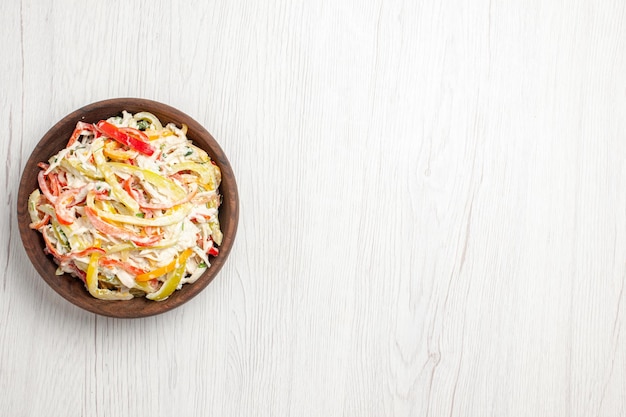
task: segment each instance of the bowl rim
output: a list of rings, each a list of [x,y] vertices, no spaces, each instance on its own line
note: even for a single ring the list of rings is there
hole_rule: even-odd
[[[229,256],[233,246],[239,222],[239,198],[236,180],[230,163],[220,145],[208,131],[192,117],[178,109],[160,102],[144,98],[122,97],[97,101],[76,109],[55,123],[42,137],[32,151],[21,173],[17,201],[17,217],[21,240],[24,248],[31,262],[41,277],[54,291],[73,304],[87,311],[104,316],[119,318],[137,318],[153,316],[173,310],[195,297],[208,286],[220,271]],[[222,178],[219,189],[222,196],[222,204],[220,208],[220,223],[227,226],[227,230],[222,229],[224,236],[219,254],[212,259],[211,266],[194,283],[186,284],[165,300],[161,301],[151,301],[144,297],[123,301],[110,301],[96,299],[89,294],[81,281],[69,274],[55,275],[51,270],[57,266],[49,255],[42,256],[44,243],[41,233],[29,227],[30,221],[27,205],[29,195],[37,186],[33,181],[34,172],[40,171],[37,165],[62,149],[70,135],[59,135],[59,131],[68,130],[68,125],[73,131],[78,121],[94,122],[120,113],[124,110],[134,113],[144,110],[153,113],[163,122],[185,123],[188,127],[188,137],[197,146],[205,150],[221,170]],[[50,153],[44,150],[55,142],[61,143],[61,147],[53,147]],[[45,151],[46,157],[41,159],[35,156]],[[96,116],[111,111],[107,117]]]

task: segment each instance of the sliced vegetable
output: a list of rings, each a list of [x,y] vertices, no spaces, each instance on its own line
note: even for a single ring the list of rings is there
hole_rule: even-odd
[[[38,228],[32,225],[37,224],[42,221],[42,217],[40,215],[41,212],[37,209],[40,203],[39,200],[40,200],[41,194],[39,190],[35,190],[29,195],[28,204],[28,211],[30,216],[31,222],[30,228]],[[48,218],[50,216],[48,213]]]
[[[183,188],[170,179],[159,173],[146,169],[122,163],[111,162],[107,165],[115,172],[119,172],[133,175],[146,181],[153,185],[162,193],[174,199],[182,199],[187,193]]]
[[[53,195],[53,194],[47,184],[45,175],[43,170],[39,172],[38,177],[38,181],[39,187],[41,191],[49,202],[54,203],[56,200],[57,196]]]
[[[183,163],[178,163],[171,166],[171,172],[174,173],[182,171],[191,171],[197,173],[200,177],[201,184],[206,185],[208,190],[212,190],[216,189],[219,185],[218,181],[216,177],[216,166],[209,164],[201,164],[194,162],[181,162]]]
[[[60,259],[70,261],[76,258],[81,258],[91,254],[96,253],[103,255],[106,253],[105,250],[97,246],[95,246],[79,251],[75,252],[71,252],[67,254],[60,256]]]
[[[96,133],[96,129],[94,125],[92,124],[79,121],[75,129],[66,146],[66,148],[68,148],[72,146],[83,133],[85,131]]]
[[[216,256],[219,255],[219,250],[218,248],[214,246],[210,246],[209,251],[208,249],[207,253],[212,256]]]
[[[112,291],[108,289],[101,289],[98,285],[98,261],[101,255],[99,253],[95,252],[91,254],[86,275],[86,285],[91,295],[98,299],[111,300],[125,300],[132,299],[133,295],[126,291]]]
[[[136,278],[137,281],[147,281],[151,279],[160,277],[172,271],[177,268],[180,264],[184,265],[189,257],[193,252],[191,248],[187,248],[189,249],[184,250],[181,254],[170,263],[166,265],[146,273],[138,275]]]
[[[119,142],[109,139],[105,141],[103,151],[104,155],[114,160],[119,161],[126,161],[131,160],[137,157],[138,152],[134,150],[124,150]]]
[[[54,256],[55,258],[60,259],[61,255],[58,251],[56,246],[52,241],[48,235],[47,229],[43,228],[45,229],[42,229],[42,234],[46,247],[46,252]]]
[[[101,218],[121,223],[140,226],[172,226],[170,225],[181,223],[191,210],[192,206],[189,204],[184,204],[176,207],[168,211],[167,214],[152,218],[142,218],[135,215],[124,215],[103,211],[95,206],[93,197],[88,196],[87,201],[87,206],[93,210]]]
[[[148,138],[144,133],[136,129],[130,128],[120,128],[104,120],[97,123],[96,127],[99,132],[105,136],[115,140],[122,144],[143,154],[151,156],[155,153],[156,149],[148,143]]]
[[[75,220],[75,215],[73,211],[68,207],[75,202],[75,198],[81,190],[77,189],[70,189],[65,191],[57,197],[56,201],[54,202],[54,206],[57,218],[60,224],[67,225],[72,224]]]
[[[122,188],[110,166],[103,154],[103,143],[102,139],[95,139],[92,146],[94,149],[93,153],[95,162],[99,171],[103,174],[105,180],[110,187],[113,193],[117,198],[121,202],[133,212],[137,212],[139,209],[137,202]]]
[[[149,246],[154,244],[160,240],[160,236],[141,236],[131,231],[113,225],[102,220],[94,210],[89,207],[85,207],[85,212],[89,220],[97,230],[106,235],[116,238],[130,241],[139,246]]]
[[[161,130],[163,127],[159,119],[155,115],[151,113],[146,111],[135,113],[134,118],[136,120],[138,120],[138,126],[140,122],[148,122],[148,129],[152,125],[155,130]]]
[[[135,276],[147,273],[146,271],[140,268],[136,267],[132,265],[127,262],[125,262],[110,258],[100,258],[99,264],[106,267],[110,267],[119,268]]]
[[[30,223],[29,226],[30,228],[35,229],[39,229],[48,224],[51,217],[49,214],[45,214],[41,220],[37,222]]]
[[[144,131],[149,128],[150,124],[148,121],[142,119],[137,122],[137,126],[138,130],[143,131]]]
[[[147,298],[154,301],[162,301],[166,299],[177,289],[181,282],[185,272],[185,266],[181,265],[176,269],[174,270],[163,284],[158,291],[151,293],[147,294],[146,297]]]

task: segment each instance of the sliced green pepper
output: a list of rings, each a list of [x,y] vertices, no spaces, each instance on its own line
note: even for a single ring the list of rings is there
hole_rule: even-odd
[[[178,268],[168,274],[168,278],[163,284],[158,291],[146,295],[146,299],[147,298],[154,301],[162,301],[168,298],[177,288],[180,284],[185,272],[186,266],[185,264],[181,264]]]
[[[185,273],[187,260],[193,252],[191,248],[184,250],[175,262],[175,269],[169,269],[170,265],[160,269],[164,271],[169,270],[168,277],[159,290],[153,293],[146,295],[147,298],[156,301],[162,301],[169,297],[178,287]],[[159,269],[153,271],[153,274],[160,273]],[[137,279],[139,282],[139,275]]]

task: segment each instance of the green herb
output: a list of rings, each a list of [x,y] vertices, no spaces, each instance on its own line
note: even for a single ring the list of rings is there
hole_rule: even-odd
[[[63,230],[59,227],[60,228],[56,229],[58,231],[58,235],[60,239],[63,246],[71,250],[71,245],[70,247],[69,241],[66,235]]]
[[[137,128],[142,131],[144,131],[149,127],[149,123],[145,120],[139,120],[137,123]]]
[[[145,218],[145,213],[141,212],[137,213],[136,212],[136,217]]]
[[[198,264],[198,268],[207,268],[207,264],[203,261]]]
[[[187,148],[188,150],[185,154],[184,156],[186,157],[191,155],[193,154],[193,150],[191,148]]]

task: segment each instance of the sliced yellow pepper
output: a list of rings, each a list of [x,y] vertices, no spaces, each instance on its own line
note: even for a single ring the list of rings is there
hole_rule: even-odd
[[[159,130],[146,130],[145,132],[151,142],[152,141],[158,139],[162,137],[165,137],[174,135],[175,134],[171,131],[167,129],[163,129]]]
[[[170,210],[165,215],[148,219],[131,215],[126,215],[107,212],[97,207],[94,202],[93,192],[87,195],[86,202],[87,206],[93,209],[99,217],[105,219],[121,223],[130,224],[140,226],[167,226],[181,222],[188,215],[192,208],[192,204],[184,204],[176,207]]]
[[[103,211],[110,213],[117,213],[117,212],[114,207],[111,203],[105,200],[106,201],[100,201]]]
[[[90,256],[90,258],[87,269],[86,278],[86,284],[89,291],[93,296],[94,291],[98,289],[98,278],[97,280],[98,272],[98,267],[99,253],[93,252]],[[94,246],[99,247],[99,242]]]
[[[103,150],[103,154],[111,159],[119,161],[124,161],[136,158],[138,154],[138,152],[134,150],[126,150],[122,149],[122,145],[118,142],[111,139],[106,139]]]
[[[148,280],[160,277],[168,273],[173,271],[177,268],[182,265],[184,267],[188,258],[193,252],[191,248],[187,248],[175,259],[167,265],[158,268],[149,272],[142,274],[136,276],[136,281],[148,281]]]
[[[147,294],[154,292],[153,284],[150,282],[136,282],[134,288],[138,289],[146,293]]]
[[[141,111],[143,112],[136,113],[133,118],[139,121],[140,120],[148,121],[152,127],[156,130],[160,130],[163,128],[162,124],[158,118],[158,117],[151,113],[146,111]]]
[[[223,234],[221,230],[219,221],[217,218],[213,218],[213,219],[209,221],[209,226],[211,230],[211,236],[213,240],[217,245],[221,245],[223,238]]]
[[[104,177],[94,170],[92,171],[87,169],[82,165],[78,163],[73,159],[63,159],[59,165],[68,171],[78,177],[84,176],[92,180],[102,180]],[[93,166],[91,165],[84,165],[87,166]]]
[[[33,223],[38,223],[40,220],[37,207],[41,194],[39,189],[35,189],[30,195],[28,201],[28,209],[32,224]]]

